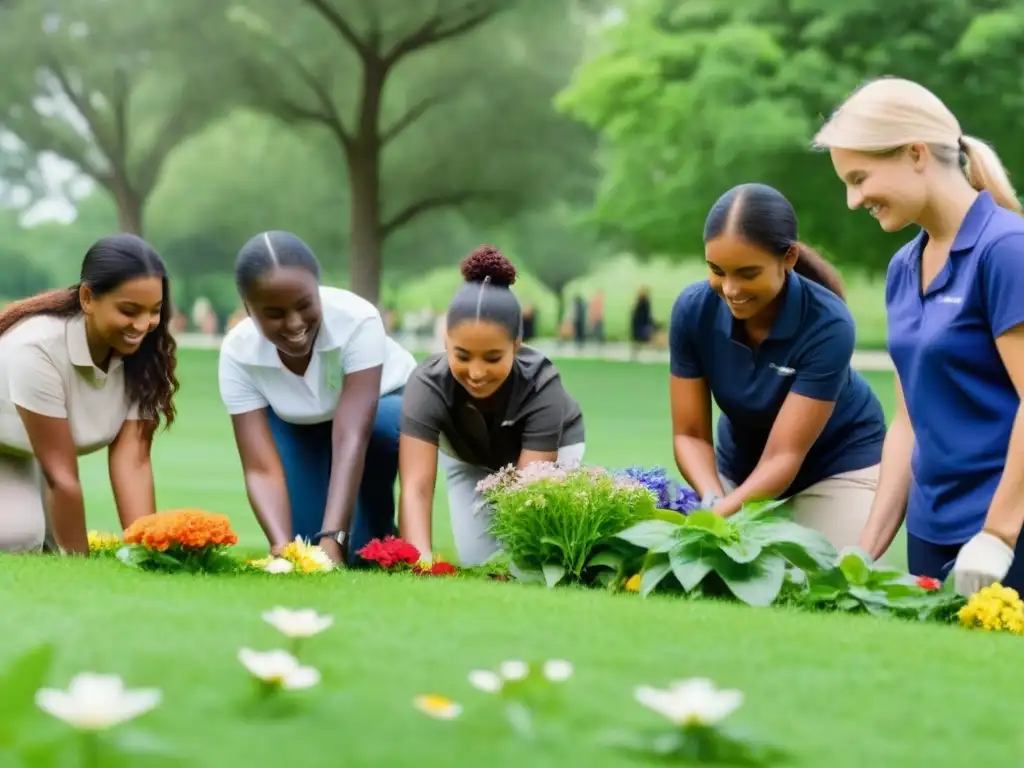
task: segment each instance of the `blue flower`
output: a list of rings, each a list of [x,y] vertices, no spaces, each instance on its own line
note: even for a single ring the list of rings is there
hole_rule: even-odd
[[[687,514],[700,507],[700,499],[695,491],[672,480],[664,468],[656,467],[650,469],[634,466],[621,471],[617,474],[628,477],[642,484],[655,495],[657,508]]]

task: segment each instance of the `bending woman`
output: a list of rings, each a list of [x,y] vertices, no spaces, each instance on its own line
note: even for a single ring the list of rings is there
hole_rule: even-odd
[[[795,520],[824,534],[837,549],[858,543],[874,498],[885,428],[883,408],[865,380],[850,367],[856,333],[837,272],[797,239],[797,218],[789,201],[775,189],[761,184],[742,184],[723,195],[710,210],[703,235],[710,279],[687,287],[673,305],[670,326],[671,405],[675,456],[681,474],[718,515],[731,516],[747,501],[790,497]],[[711,432],[712,397],[722,410],[715,442]]]
[[[1019,555],[1024,512],[1024,431],[1020,397],[1024,389],[1024,222],[1019,201],[995,152],[981,141],[964,135],[956,118],[934,94],[914,82],[885,77],[866,84],[837,110],[815,139],[818,146],[830,149],[834,168],[846,186],[849,208],[866,208],[887,233],[915,224],[921,230],[892,257],[887,274],[886,292],[889,350],[896,369],[896,412],[886,441],[879,489],[862,547],[875,558],[884,554],[906,516],[908,566],[912,573],[945,579],[952,567],[957,589],[966,596],[995,581],[1024,590],[1024,559]]]
[[[319,285],[320,265],[309,247],[294,234],[277,231],[254,236],[241,250],[236,261],[236,283],[249,315],[229,332],[221,347],[219,367],[220,394],[232,421],[250,503],[275,555],[296,535],[320,545],[335,562],[361,563],[356,553],[368,540],[394,533],[394,489],[398,467],[398,429],[403,387],[416,362],[411,354],[386,335],[380,314],[372,304],[349,291]]]
[[[143,240],[124,233],[99,240],[85,254],[79,284],[14,302],[0,313],[0,551],[38,551],[44,546],[75,554],[88,554],[86,517],[77,457],[108,447],[109,476],[121,524],[125,528],[156,509],[150,453],[154,433],[161,422],[168,428],[176,416],[172,398],[178,387],[175,375],[175,342],[170,333],[171,298],[165,266],[157,253]]]
[[[451,524],[459,559],[463,566],[480,565],[498,550],[497,542],[488,534],[489,518],[480,512],[482,499],[475,489],[479,480],[509,464],[521,467],[536,461],[581,462],[584,452],[583,416],[575,400],[565,391],[555,365],[541,353],[521,344],[521,308],[510,288],[517,276],[513,265],[493,247],[482,247],[461,263],[465,282],[452,301],[447,313],[446,351],[432,356],[419,365],[409,381],[402,409],[400,448],[400,525],[403,537],[429,558],[432,548],[432,512],[438,462],[445,472]]]

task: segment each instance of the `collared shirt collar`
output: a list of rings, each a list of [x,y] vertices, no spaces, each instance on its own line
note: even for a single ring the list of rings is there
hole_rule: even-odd
[[[84,314],[79,314],[67,320],[66,335],[70,363],[83,373],[90,374],[94,381],[102,381],[123,365],[123,359],[118,353],[112,352],[107,371],[103,371],[94,362],[88,344],[85,318]]]
[[[769,333],[768,340],[783,340],[792,338],[799,329],[803,314],[804,298],[804,289],[799,276],[792,271],[788,271],[784,285],[780,309]],[[716,325],[717,329],[731,339],[735,340],[743,338],[743,334],[737,334],[737,322],[724,299],[720,299]]]
[[[988,191],[981,191],[969,209],[958,231],[951,248],[951,252],[960,252],[969,250],[975,247],[991,217],[998,206]]]

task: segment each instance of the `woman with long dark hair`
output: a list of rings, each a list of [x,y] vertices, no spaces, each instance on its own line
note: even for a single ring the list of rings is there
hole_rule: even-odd
[[[705,499],[705,506],[726,517],[738,511],[747,500],[791,498],[794,520],[823,533],[839,549],[857,544],[867,521],[877,485],[885,427],[883,408],[864,378],[850,368],[856,333],[837,271],[798,239],[796,214],[788,200],[774,188],[760,184],[744,184],[725,192],[708,213],[704,235],[708,279],[686,288],[675,301],[670,320],[671,402],[675,456],[682,475]],[[712,397],[722,409],[716,441],[711,434]]]
[[[150,245],[134,235],[120,234],[100,239],[85,254],[79,284],[16,301],[0,313],[0,551],[37,551],[46,543],[66,553],[88,554],[88,546],[84,504],[77,457],[108,447],[110,479],[122,527],[156,510],[150,450],[156,428],[174,422],[176,345],[170,333],[171,298],[167,273],[162,259]]]

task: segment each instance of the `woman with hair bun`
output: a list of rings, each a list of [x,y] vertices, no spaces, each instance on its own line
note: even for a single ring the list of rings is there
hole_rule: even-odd
[[[1024,389],[1024,225],[1020,202],[995,151],[983,141],[964,134],[957,119],[936,95],[918,83],[886,76],[863,85],[836,110],[815,138],[815,146],[829,150],[834,168],[844,184],[850,209],[865,208],[887,233],[915,225],[920,228],[913,239],[898,250],[889,265],[886,281],[888,346],[896,371],[896,410],[885,445],[878,491],[861,547],[874,558],[884,554],[906,518],[908,570],[917,575],[945,578],[952,569],[957,590],[967,596],[996,581],[1024,591],[1024,559],[1019,555],[1024,521],[1024,431],[1020,397]]]
[[[38,551],[45,546],[70,554],[88,555],[87,525],[77,457],[107,448],[110,482],[122,527],[157,510],[150,454],[153,437],[161,422],[168,428],[174,420],[176,345],[169,329],[172,305],[165,263],[150,245],[134,235],[120,234],[98,240],[85,255],[78,284],[17,301],[0,311],[0,552]]]
[[[867,520],[875,490],[885,428],[883,408],[864,378],[850,368],[856,334],[852,316],[844,301],[842,284],[835,269],[798,240],[796,213],[787,199],[774,188],[761,184],[742,184],[721,195],[707,216],[704,235],[708,279],[683,289],[673,306],[670,322],[670,392],[675,457],[682,476],[704,498],[704,506],[725,517],[736,513],[745,502],[763,499],[790,498],[795,520],[824,534],[837,549],[857,544]],[[722,410],[716,441],[711,432],[712,398]]]
[[[537,461],[558,461],[567,465],[581,462],[584,454],[584,425],[579,405],[565,390],[556,367],[546,356],[522,344],[522,309],[511,288],[517,276],[514,266],[494,247],[484,245],[462,261],[461,270],[465,281],[447,310],[446,350],[423,361],[409,379],[402,407],[400,447],[400,527],[402,536],[429,558],[432,548],[432,512],[438,463],[445,472],[451,524],[460,562],[466,567],[481,564],[498,550],[498,544],[488,533],[488,518],[480,512],[482,499],[475,489],[479,480],[509,464],[522,467]]]
[[[251,238],[238,253],[235,273],[237,287],[249,315],[228,333],[220,349],[219,390],[232,421],[249,500],[275,555],[296,535],[321,546],[336,563],[363,564],[357,553],[369,540],[393,534],[395,521],[394,489],[398,467],[398,427],[403,387],[416,362],[410,353],[386,335],[381,315],[371,303],[349,291],[319,285],[320,265],[308,245],[290,232],[270,231]]]

